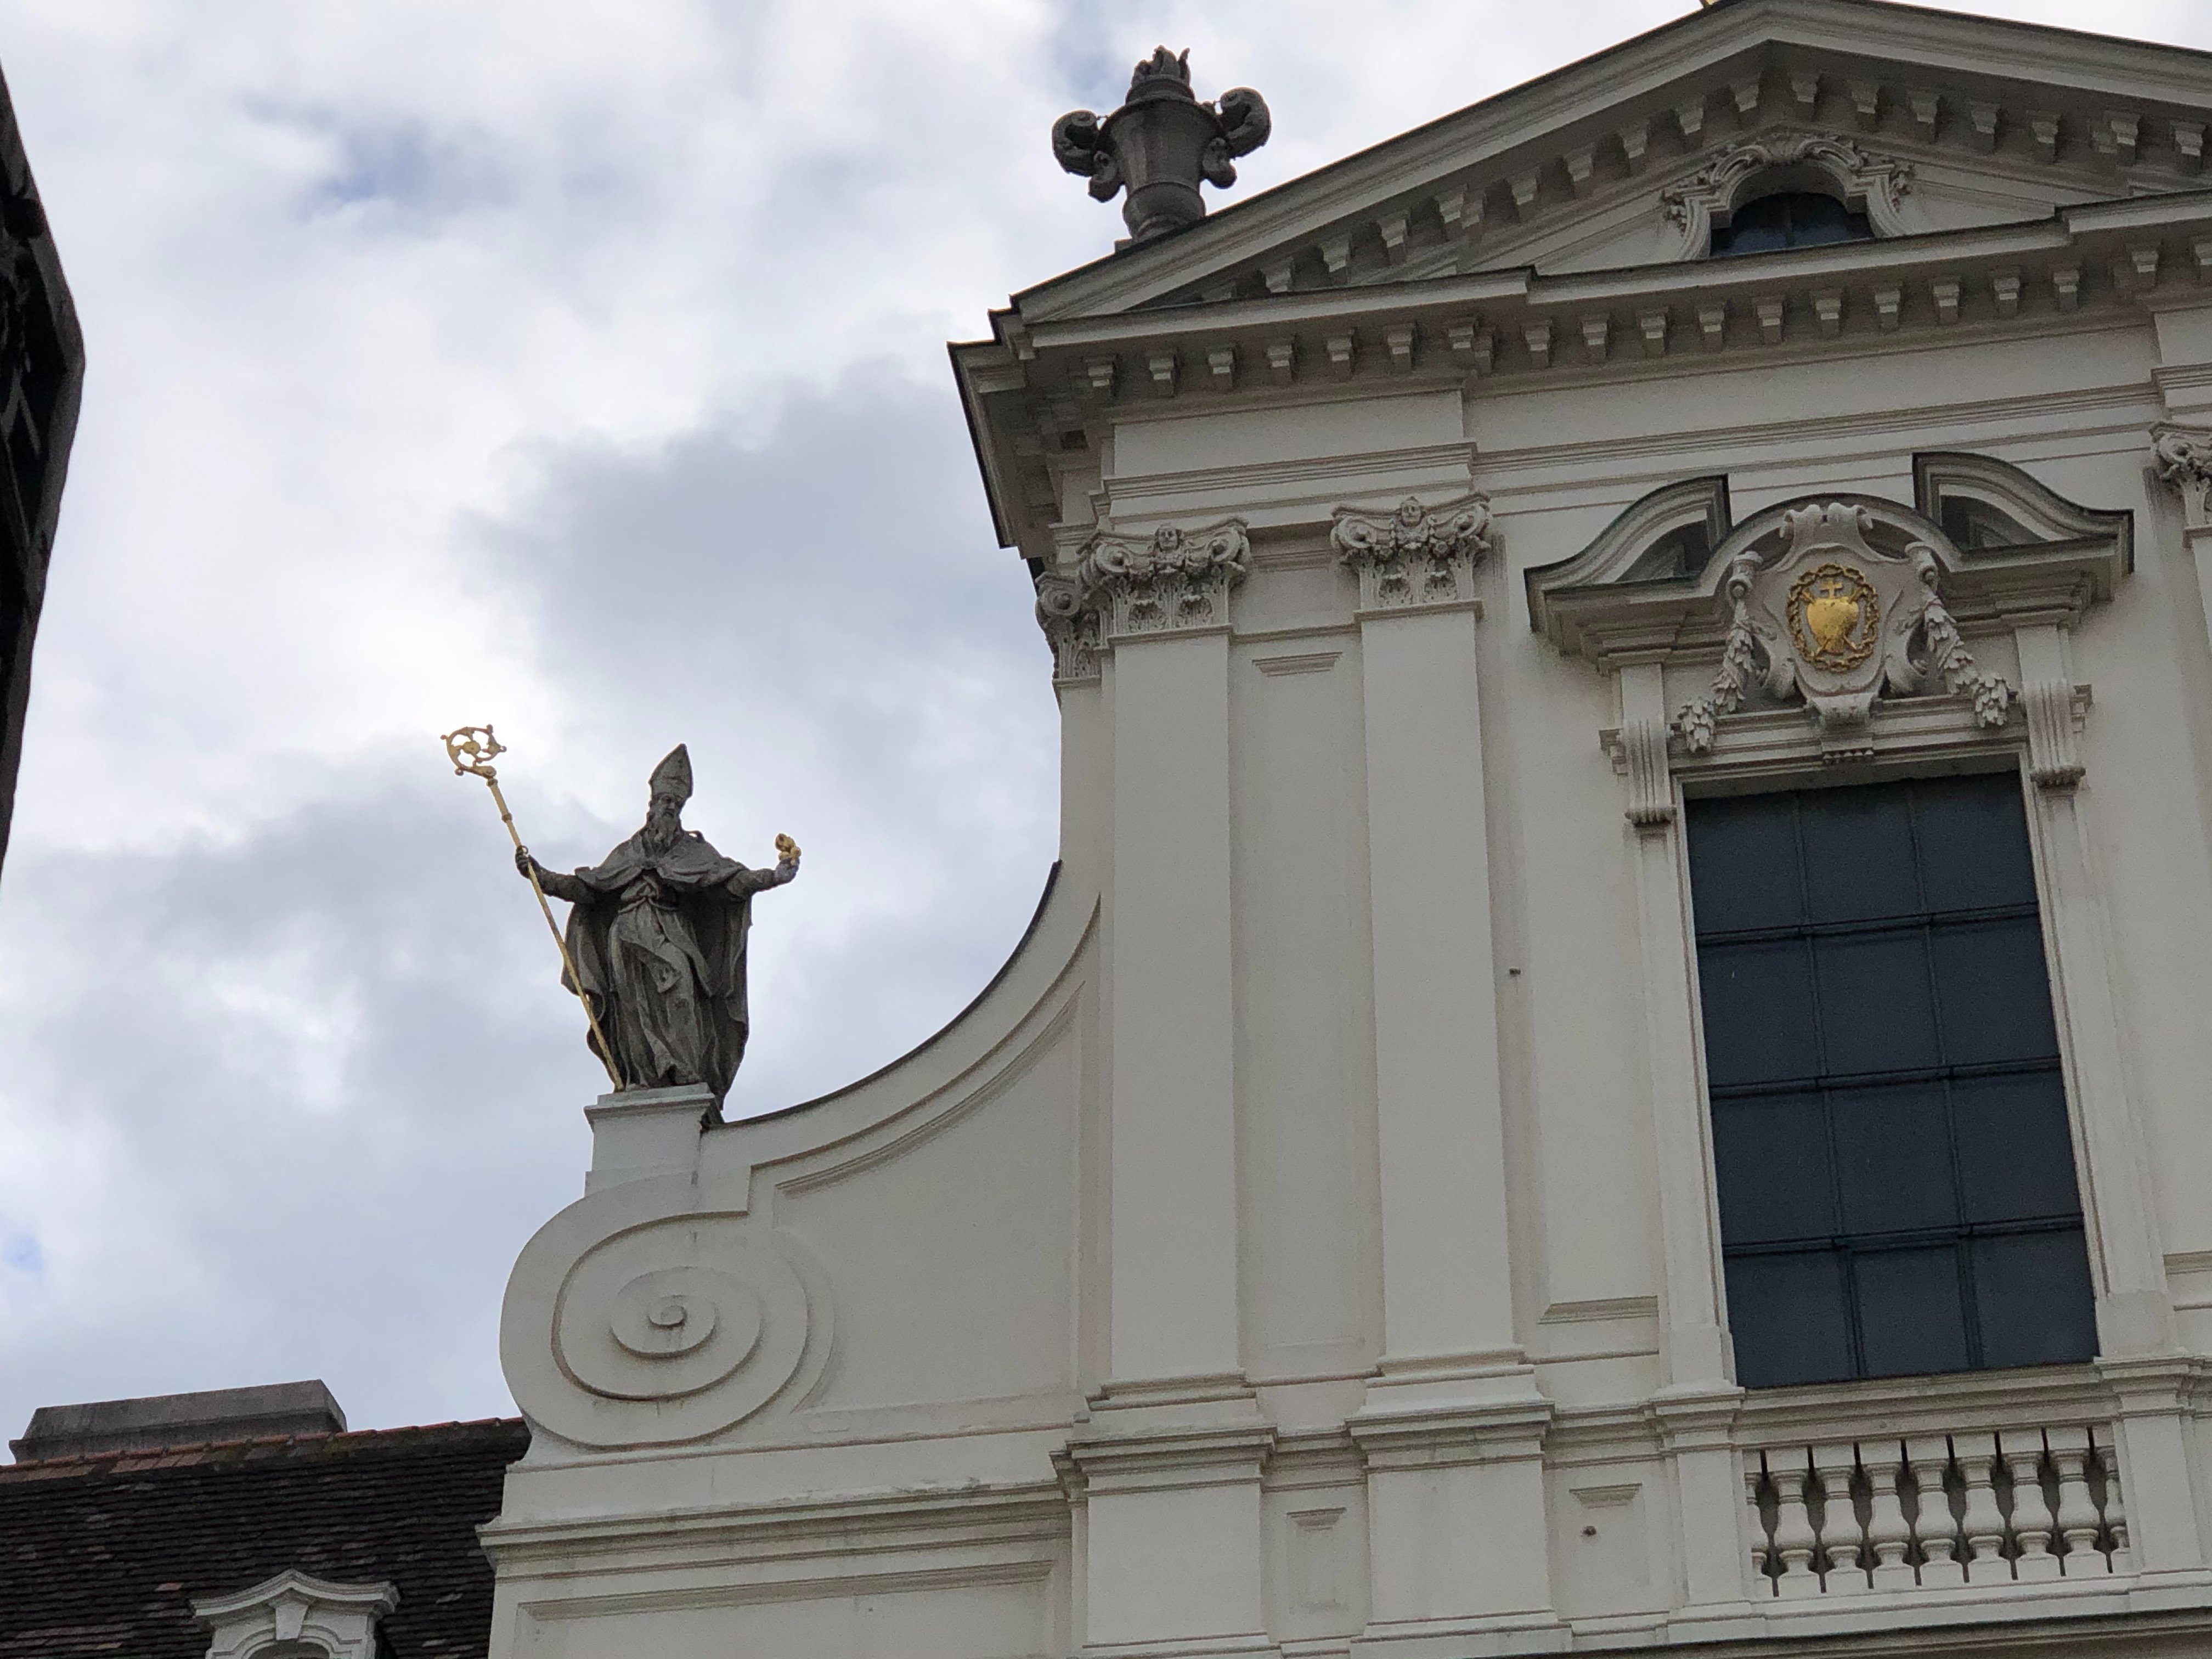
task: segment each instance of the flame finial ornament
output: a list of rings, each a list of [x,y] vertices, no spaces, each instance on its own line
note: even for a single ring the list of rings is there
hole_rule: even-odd
[[[1065,170],[1087,179],[1091,195],[1103,203],[1127,187],[1123,214],[1133,242],[1145,240],[1197,222],[1207,211],[1198,186],[1202,180],[1224,189],[1236,181],[1234,160],[1263,145],[1271,133],[1271,116],[1261,94],[1247,88],[1232,88],[1214,103],[1196,100],[1191,88],[1187,51],[1178,55],[1162,46],[1135,67],[1126,102],[1103,118],[1087,110],[1071,112],[1054,123],[1052,137],[1054,155]]]

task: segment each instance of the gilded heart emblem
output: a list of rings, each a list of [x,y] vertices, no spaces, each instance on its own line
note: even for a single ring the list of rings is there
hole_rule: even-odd
[[[1879,602],[1876,592],[1860,570],[1830,562],[1803,573],[1790,589],[1787,612],[1794,642],[1800,655],[1809,663],[1832,672],[1847,671],[1864,662],[1872,654],[1879,619]]]

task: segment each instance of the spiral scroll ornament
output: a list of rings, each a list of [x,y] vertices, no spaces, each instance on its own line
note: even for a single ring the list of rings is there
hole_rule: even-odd
[[[534,1366],[508,1378],[527,1417],[564,1438],[591,1446],[662,1444],[702,1438],[730,1428],[776,1401],[804,1398],[821,1376],[831,1346],[829,1290],[823,1271],[796,1238],[735,1216],[691,1216],[656,1220],[613,1233],[583,1249],[562,1277],[550,1309],[550,1328],[531,1320],[550,1347],[555,1376]]]

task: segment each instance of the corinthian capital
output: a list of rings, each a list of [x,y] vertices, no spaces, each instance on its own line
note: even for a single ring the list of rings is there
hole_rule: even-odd
[[[1096,603],[1080,582],[1070,576],[1046,574],[1036,578],[1036,616],[1054,653],[1054,681],[1059,684],[1083,684],[1098,679],[1100,669],[1100,617]]]
[[[1054,683],[1072,685],[1097,679],[1103,654],[1116,641],[1150,635],[1228,625],[1228,592],[1245,575],[1249,548],[1243,521],[1235,519],[1199,532],[1164,526],[1144,539],[1102,533],[1088,543],[1075,562],[1036,577],[1036,617],[1054,653]]]
[[[2181,495],[2190,529],[2212,528],[2212,432],[2163,423],[2152,427],[2153,467],[2158,478],[2173,487]]]
[[[1336,510],[1332,540],[1341,562],[1359,573],[1362,610],[1471,602],[1473,564],[1477,557],[1492,550],[1492,518],[1486,496],[1470,495],[1431,508],[1410,495],[1389,513],[1341,507]]]
[[[1205,530],[1190,532],[1164,525],[1145,541],[1102,534],[1088,544],[1075,569],[1074,580],[1109,617],[1109,636],[1114,639],[1194,628],[1227,626],[1229,591],[1246,574],[1249,544],[1243,521],[1232,520]]]

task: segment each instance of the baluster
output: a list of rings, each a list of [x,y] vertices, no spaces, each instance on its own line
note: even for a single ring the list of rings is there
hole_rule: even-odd
[[[1783,1565],[1776,1583],[1776,1595],[1785,1599],[1820,1595],[1821,1583],[1812,1565],[1817,1538],[1807,1505],[1806,1490],[1810,1474],[1808,1450],[1798,1448],[1769,1455],[1769,1472],[1774,1484],[1778,1505],[1772,1546]]]
[[[1923,1558],[1917,1575],[1922,1587],[1961,1586],[1966,1581],[1964,1564],[1958,1559],[1958,1523],[1953,1513],[1945,1480],[1951,1459],[1948,1439],[1938,1436],[1911,1438],[1906,1443],[1906,1457],[1913,1474],[1917,1502],[1912,1528]]]
[[[2110,1428],[2101,1427],[2092,1430],[2094,1446],[2105,1478],[2104,1519],[2112,1541],[2111,1568],[2113,1574],[2131,1574],[2136,1571],[2122,1492],[2118,1450]]]
[[[2014,1565],[2016,1577],[2022,1581],[2043,1581],[2061,1577],[2063,1570],[2059,1559],[2049,1551],[2055,1521],[2042,1487],[2043,1437],[2039,1430],[2004,1431],[2001,1436],[2002,1455],[2013,1477],[2013,1498],[2010,1523],[2019,1552]]]
[[[1899,1494],[1902,1449],[1898,1442],[1861,1443],[1859,1451],[1871,1494],[1867,1536],[1874,1558],[1870,1583],[1875,1591],[1913,1589],[1917,1580],[1912,1568],[1905,1560],[1911,1534]]]
[[[1868,1589],[1868,1577],[1863,1565],[1862,1547],[1863,1534],[1851,1489],[1856,1462],[1856,1447],[1849,1443],[1815,1446],[1811,1455],[1824,1500],[1819,1530],[1825,1566],[1824,1590],[1830,1595],[1861,1594]]]
[[[1759,1489],[1764,1473],[1764,1464],[1756,1453],[1747,1455],[1745,1479],[1752,1538],[1750,1556],[1753,1575],[1752,1592],[1754,1596],[1775,1595],[1771,1565],[1776,1559],[1771,1550],[1759,1502]]]
[[[2006,1534],[2006,1519],[1997,1503],[1992,1479],[1996,1451],[1995,1435],[1986,1431],[1952,1436],[1953,1452],[1965,1483],[1966,1510],[1960,1525],[1971,1556],[1966,1564],[1966,1580],[1972,1584],[2012,1581],[2011,1564],[2002,1556]]]
[[[2060,1562],[2065,1577],[2106,1576],[2111,1572],[2110,1562],[2099,1546],[2100,1516],[2086,1478],[2090,1439],[2085,1427],[2055,1427],[2045,1431],[2045,1441],[2059,1479],[2059,1501],[2054,1521],[2066,1550]]]

